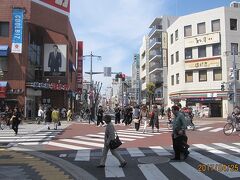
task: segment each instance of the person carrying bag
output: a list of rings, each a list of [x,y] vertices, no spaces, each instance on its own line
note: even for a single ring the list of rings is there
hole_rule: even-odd
[[[119,167],[123,167],[126,166],[127,163],[123,158],[116,150],[121,144],[121,142],[111,121],[111,116],[109,115],[105,115],[104,117],[104,121],[105,121],[107,125],[106,127],[104,139],[104,146],[101,160],[100,161],[100,165],[96,166],[99,168],[103,168],[105,167],[105,163],[107,158],[108,151],[110,150],[113,156],[114,156],[118,159],[120,163]]]

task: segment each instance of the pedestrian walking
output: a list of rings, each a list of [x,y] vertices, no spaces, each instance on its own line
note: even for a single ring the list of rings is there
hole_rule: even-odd
[[[72,121],[72,111],[70,107],[67,112],[67,121]]]
[[[140,109],[138,105],[137,104],[134,108],[133,113],[133,120],[135,124],[135,128],[137,132],[138,131],[140,126]]]
[[[146,104],[145,106],[144,104],[140,112],[140,122],[143,122],[144,126],[143,131],[144,134],[146,131],[146,130],[148,122],[148,112]]]
[[[114,126],[111,121],[111,116],[109,115],[105,115],[104,117],[104,121],[105,121],[107,125],[105,130],[104,145],[102,156],[102,157],[100,161],[100,165],[96,166],[99,168],[104,168],[108,152],[110,150],[113,156],[114,156],[118,159],[120,163],[119,167],[123,167],[126,166],[127,163],[123,158],[116,150],[117,149],[110,149],[109,145],[111,140],[114,140],[115,138],[115,134],[116,130],[115,130]]]
[[[102,106],[99,106],[99,108],[97,112],[97,126],[100,126],[100,122],[103,126],[104,124],[103,120],[103,116],[104,110],[103,112]]]
[[[44,114],[44,110],[43,112],[42,106],[39,106],[38,113],[37,124],[41,124],[39,123],[43,120]]]
[[[16,136],[18,133],[18,127],[20,123],[20,119],[21,115],[18,108],[16,106],[13,111],[12,118],[11,116],[12,126],[13,131],[14,130]]]
[[[171,159],[174,160],[180,160],[180,158],[181,152],[184,156],[184,158],[185,160],[188,156],[189,152],[188,150],[189,146],[187,143],[188,138],[187,137],[185,132],[186,128],[186,121],[184,115],[180,112],[179,111],[179,107],[177,106],[172,106],[172,113],[174,114],[173,125],[172,139],[174,152],[175,152],[175,157]]]
[[[52,112],[51,117],[54,124],[54,130],[57,130],[57,128],[59,121],[59,111],[55,106],[54,109]]]
[[[154,133],[154,127],[158,128],[157,129],[157,132],[159,132],[159,111],[156,104],[155,106],[154,104],[153,109],[151,113],[151,116],[150,125],[152,128],[152,133]]]
[[[115,112],[115,124],[120,124],[120,114],[121,110],[118,106],[118,104],[116,104],[116,106],[114,110]]]
[[[50,130],[50,125],[52,121],[52,108],[50,107],[48,107],[46,111],[46,120],[45,118],[46,125],[48,130]]]

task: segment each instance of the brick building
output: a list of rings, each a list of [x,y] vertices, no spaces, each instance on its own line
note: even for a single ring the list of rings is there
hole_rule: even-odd
[[[37,0],[1,0],[0,9],[0,106],[8,105],[13,106],[17,105],[24,108],[25,115],[28,117],[34,117],[39,105],[42,104],[66,108],[70,107],[74,108],[76,92],[76,41],[69,18],[69,1],[61,1],[67,4],[53,4],[59,1],[47,0],[35,1]],[[13,13],[14,8],[23,10],[22,53],[12,53]],[[57,58],[59,53],[58,63],[58,68],[51,68],[51,62]],[[57,48],[55,52],[53,50]]]

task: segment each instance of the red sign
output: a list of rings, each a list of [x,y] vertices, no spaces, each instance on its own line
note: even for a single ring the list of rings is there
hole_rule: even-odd
[[[46,4],[50,5],[50,9],[51,8],[54,10],[61,10],[67,13],[71,12],[70,11],[70,0],[39,0],[45,3]],[[35,0],[33,1],[41,4],[44,4],[39,2],[38,2]]]
[[[82,76],[83,72],[83,68],[82,70],[83,64],[83,43],[82,41],[78,41],[78,50],[77,65],[77,90],[81,95],[82,91],[82,86],[83,74]]]

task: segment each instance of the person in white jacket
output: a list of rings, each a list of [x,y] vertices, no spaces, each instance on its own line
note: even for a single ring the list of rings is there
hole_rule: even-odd
[[[102,157],[100,161],[100,165],[96,166],[99,168],[104,168],[108,152],[110,150],[113,156],[114,156],[118,159],[120,163],[119,167],[123,167],[126,166],[127,163],[123,158],[116,150],[117,149],[110,149],[109,146],[110,141],[115,139],[115,130],[114,126],[111,121],[111,116],[109,115],[105,115],[104,117],[104,121],[105,121],[107,125],[105,130],[104,145]]]

